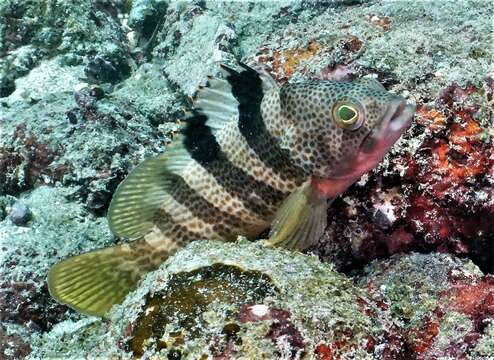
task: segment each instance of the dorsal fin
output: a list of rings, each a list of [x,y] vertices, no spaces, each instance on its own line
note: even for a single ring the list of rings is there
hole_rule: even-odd
[[[243,78],[243,80],[251,80],[255,81],[258,77],[261,81],[262,89],[264,93],[274,88],[279,88],[279,86],[276,82],[267,71],[263,68],[259,68],[255,69],[243,63],[239,63],[239,70],[235,69],[225,64],[221,64],[222,73],[228,82],[231,82],[232,76],[239,78]],[[244,85],[248,86],[249,84],[247,83]]]
[[[215,138],[215,132],[223,128],[228,121],[239,121],[238,110],[248,104],[240,105],[237,96],[246,94],[247,102],[255,101],[258,107],[263,95],[262,92],[277,86],[267,73],[260,73],[244,64],[240,64],[238,71],[222,64],[222,70],[226,78],[222,79],[209,77],[207,85],[200,88],[195,96],[194,103],[195,108],[187,118],[179,136],[169,147],[164,154],[154,158],[146,160],[129,174],[127,178],[120,184],[114,195],[108,211],[108,219],[111,230],[115,235],[128,238],[135,238],[145,235],[153,226],[157,212],[168,196],[175,182],[176,176],[181,176],[182,169],[193,159],[203,164],[216,160],[221,150]],[[253,94],[249,86],[255,82],[263,86],[256,87]]]
[[[251,82],[260,80],[262,85],[262,90],[264,93],[277,86],[273,78],[264,70],[256,70],[240,62],[238,71],[224,64],[221,64],[221,71],[225,79],[216,78],[210,76],[205,86],[200,87],[193,98],[193,103],[196,113],[206,117],[205,125],[209,127],[214,135],[216,131],[224,127],[225,123],[231,121],[238,121],[239,102],[233,94],[232,86],[232,82],[239,80],[246,82],[242,86],[248,89]],[[262,94],[258,94],[262,100]]]
[[[205,125],[209,126],[213,132],[213,133],[222,128],[226,122],[234,120],[238,114],[238,102],[233,95],[230,84],[226,80],[212,77],[208,77],[208,80],[205,86],[201,86],[193,99],[193,105],[198,114],[206,116],[207,118]]]

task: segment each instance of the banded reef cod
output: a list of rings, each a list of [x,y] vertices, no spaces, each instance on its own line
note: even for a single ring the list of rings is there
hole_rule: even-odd
[[[48,274],[49,293],[58,301],[87,314],[103,315],[115,304],[120,303],[146,273],[156,269],[169,257],[190,241],[200,239],[235,240],[239,234],[253,239],[271,226],[268,245],[303,250],[319,239],[326,227],[328,204],[364,174],[376,166],[390,148],[410,124],[415,108],[399,96],[390,93],[376,80],[364,78],[351,82],[338,82],[325,80],[279,85],[266,74],[240,63],[238,70],[222,65],[223,78],[209,78],[207,85],[199,89],[194,99],[194,109],[188,116],[179,136],[162,155],[144,161],[120,184],[109,207],[108,219],[111,230],[116,236],[133,241],[72,257],[55,265]]]

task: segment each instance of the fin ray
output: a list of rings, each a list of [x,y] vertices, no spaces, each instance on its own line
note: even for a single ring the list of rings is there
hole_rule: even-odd
[[[48,282],[50,294],[59,302],[86,314],[102,316],[114,305],[123,301],[125,295],[136,288],[137,283],[144,274],[158,267],[161,262],[168,256],[164,251],[161,256],[152,260],[147,256],[156,249],[147,244],[146,240],[140,239],[130,245],[126,244],[94,251],[69,258],[53,266],[48,274]]]
[[[154,223],[154,217],[160,205],[169,194],[170,189],[173,185],[172,177],[169,176],[169,171],[167,166],[170,156],[167,151],[166,153],[157,157],[146,160],[130,173],[126,179],[120,184],[112,199],[108,212],[108,220],[111,231],[118,236],[130,238],[135,238],[143,235],[153,227]]]
[[[314,193],[309,180],[292,193],[283,203],[275,216],[267,244],[273,246],[280,246],[285,248],[302,250],[310,246],[321,237],[326,227],[327,221],[327,213],[328,201]]]
[[[217,131],[223,128],[224,124],[235,119],[235,116],[238,115],[238,102],[232,94],[232,89],[228,81],[222,79],[210,77],[206,86],[200,88],[197,92],[194,98],[194,107],[199,114],[206,116],[207,119],[205,125],[212,129],[213,134]]]

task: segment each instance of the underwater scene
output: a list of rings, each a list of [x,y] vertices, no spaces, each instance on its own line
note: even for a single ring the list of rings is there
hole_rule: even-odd
[[[487,0],[174,1],[170,0],[0,0],[0,359],[160,359],[469,360],[494,360],[494,86],[493,35],[494,3]]]

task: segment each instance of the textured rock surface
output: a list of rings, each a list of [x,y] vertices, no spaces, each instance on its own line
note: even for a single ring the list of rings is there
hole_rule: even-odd
[[[422,254],[393,256],[389,261],[374,262],[365,268],[364,276],[360,276],[358,282],[368,290],[368,294],[388,312],[401,336],[402,344],[406,358],[417,359],[449,358],[456,359],[479,359],[492,356],[492,352],[484,350],[485,343],[492,344],[492,330],[494,295],[494,278],[490,275],[485,276],[470,262],[466,262],[445,254],[426,255]]]
[[[420,254],[396,255],[386,261],[375,261],[351,279],[337,272],[328,264],[321,263],[316,257],[264,248],[258,243],[241,240],[231,244],[203,241],[193,243],[169,260],[157,271],[149,275],[138,290],[129,296],[123,304],[113,309],[107,321],[86,319],[61,323],[36,341],[36,355],[43,357],[52,354],[67,354],[76,351],[79,357],[89,356],[96,351],[103,356],[166,358],[172,357],[195,359],[208,356],[220,359],[248,358],[391,359],[429,359],[433,358],[476,359],[491,355],[494,281],[493,276],[486,276],[473,264],[445,254]]]
[[[241,61],[266,68],[280,83],[314,78],[349,79],[365,75],[377,77],[387,88],[416,101],[419,107],[414,125],[375,171],[364,177],[333,205],[329,214],[329,229],[313,251],[326,265],[308,257],[310,265],[323,271],[307,278],[322,277],[325,284],[342,281],[343,303],[351,309],[358,294],[361,312],[341,313],[346,322],[356,321],[352,334],[335,335],[331,321],[326,332],[311,330],[302,319],[318,309],[314,299],[324,301],[324,294],[281,293],[273,303],[261,297],[267,308],[236,307],[235,325],[229,325],[209,350],[219,358],[231,358],[240,348],[237,339],[269,355],[282,353],[275,339],[285,338],[292,347],[287,356],[302,354],[319,359],[350,358],[405,359],[459,358],[488,359],[494,356],[492,280],[469,263],[447,255],[389,255],[412,251],[438,251],[472,259],[484,273],[494,273],[494,185],[493,114],[494,74],[491,42],[493,5],[484,1],[439,2],[338,0],[323,2],[237,2],[140,0],[136,1],[102,0],[47,0],[33,1],[7,0],[0,3],[0,358],[19,359],[31,353],[32,358],[96,356],[87,349],[97,348],[128,358],[128,341],[149,286],[171,274],[167,267],[152,275],[127,303],[131,309],[115,309],[111,323],[81,316],[50,299],[44,281],[49,267],[61,258],[113,243],[103,217],[116,186],[142,159],[163,151],[178,127],[177,120],[189,104],[188,98],[208,74],[217,72],[217,63]],[[32,215],[17,225],[12,222],[12,209],[19,202],[25,204]],[[307,258],[283,252],[273,252],[287,264]],[[193,344],[210,344],[215,327],[211,327]],[[334,270],[348,272],[357,285],[352,285]],[[175,271],[190,271],[194,266],[184,261]],[[340,306],[325,302],[325,311],[336,311]],[[225,249],[208,243],[212,254]],[[377,258],[381,258],[360,272],[362,266]],[[248,259],[235,262],[242,267]]]
[[[360,304],[365,298],[365,294],[348,279],[332,270],[330,266],[321,263],[314,257],[277,250],[269,250],[245,240],[238,243],[230,244],[203,241],[194,243],[168,261],[162,270],[153,273],[145,280],[145,284],[110,315],[110,322],[97,321],[92,325],[100,328],[95,333],[108,333],[107,339],[99,343],[97,349],[108,354],[118,354],[127,348],[138,355],[154,353],[153,349],[162,349],[162,355],[182,353],[191,359],[200,358],[202,354],[229,357],[238,352],[252,358],[259,354],[266,358],[272,358],[280,355],[298,357],[304,353],[313,353],[320,342],[337,343],[344,337],[347,343],[341,351],[345,353],[366,356],[365,345],[370,334],[377,338],[383,331],[380,320],[371,318]],[[206,281],[212,286],[206,273],[219,264],[224,268],[218,271],[228,275],[223,277],[222,284],[214,295],[200,290],[194,295],[192,289],[198,287],[197,281]],[[63,354],[73,340],[65,335],[53,344],[53,331],[42,340],[44,344],[37,353],[56,351]],[[187,295],[175,302],[165,294],[172,289],[181,293],[182,287]],[[240,298],[232,301],[231,290],[225,291],[237,287]],[[194,312],[193,307],[202,306],[200,314],[187,320]],[[186,275],[199,271],[198,280],[193,280],[196,276]],[[90,347],[82,349],[87,353],[94,351]],[[218,273],[210,279],[219,278]]]

